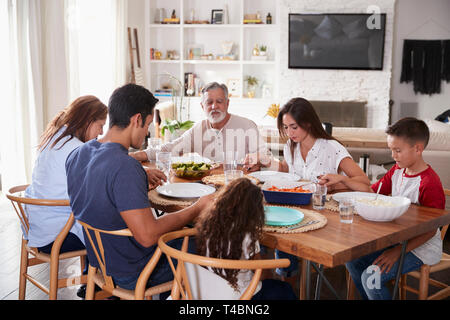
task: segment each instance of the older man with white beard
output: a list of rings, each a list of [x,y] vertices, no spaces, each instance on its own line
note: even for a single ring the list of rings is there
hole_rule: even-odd
[[[175,156],[194,152],[215,161],[219,162],[223,161],[223,155],[225,151],[235,151],[238,161],[244,159],[247,154],[252,153],[268,153],[266,145],[259,133],[257,126],[253,121],[243,117],[228,113],[229,101],[227,87],[223,84],[213,82],[206,85],[202,90],[201,105],[207,119],[197,123],[180,137],[168,143],[162,145],[161,150],[170,152]],[[129,154],[136,159],[143,161],[156,159],[156,151],[150,148]]]

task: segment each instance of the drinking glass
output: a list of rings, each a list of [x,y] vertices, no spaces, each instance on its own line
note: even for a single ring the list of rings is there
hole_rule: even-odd
[[[239,178],[243,177],[243,171],[239,170],[227,170],[224,172],[225,176],[225,184],[227,185],[232,181]]]
[[[236,170],[237,168],[237,152],[235,151],[226,151],[224,152],[223,153],[223,169],[224,171],[231,170]]]
[[[150,147],[158,151],[161,150],[162,140],[159,138],[150,138],[149,141]]]
[[[354,207],[354,203],[353,199],[345,198],[346,199],[342,199],[339,203],[339,206],[340,222],[348,224],[351,224],[353,221]]]
[[[151,149],[155,150],[155,154],[161,150],[162,140],[159,138],[150,138],[149,141],[149,145]],[[153,161],[149,159],[149,161],[154,163],[154,159]]]
[[[162,171],[166,175],[167,179],[167,183],[169,183],[169,176],[171,164],[171,153],[169,152],[164,152],[160,151],[156,153],[156,164],[158,169]]]
[[[314,191],[312,196],[313,200],[313,208],[317,210],[321,210],[323,209],[325,204],[327,191],[327,186],[316,183],[314,186]]]

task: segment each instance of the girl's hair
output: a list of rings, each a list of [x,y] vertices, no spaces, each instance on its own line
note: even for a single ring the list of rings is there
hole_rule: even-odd
[[[263,195],[261,189],[245,177],[234,180],[220,191],[211,209],[202,213],[199,217],[195,227],[198,229],[197,244],[197,250],[202,255],[206,255],[208,250],[210,257],[225,259],[231,259],[238,260],[242,258],[244,238],[248,235],[251,240],[246,251],[250,254],[255,253],[255,244],[260,238],[265,219],[263,201]],[[237,287],[237,275],[240,271],[235,269],[221,269],[213,268],[214,272],[225,279],[236,291]]]
[[[42,150],[47,147],[51,140],[64,125],[66,128],[60,136],[54,141],[50,147],[53,148],[59,141],[67,136],[70,137],[60,148],[66,143],[74,137],[78,138],[81,142],[86,142],[87,138],[86,135],[90,124],[98,120],[106,119],[107,115],[107,107],[96,97],[88,95],[89,96],[82,96],[73,101],[73,102],[62,111],[58,113],[48,125],[41,137],[38,149]]]
[[[277,125],[280,136],[284,139],[288,138],[283,125],[283,116],[288,113],[295,121],[298,125],[310,135],[316,139],[320,138],[328,140],[337,140],[325,131],[320,120],[311,103],[306,99],[297,97],[299,98],[293,98],[286,103],[279,112],[277,119]],[[290,148],[292,159],[294,159],[294,153],[297,143],[290,141]]]

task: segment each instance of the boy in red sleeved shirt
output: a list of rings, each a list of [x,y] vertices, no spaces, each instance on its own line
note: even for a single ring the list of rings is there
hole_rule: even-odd
[[[392,152],[392,156],[396,163],[379,181],[372,185],[369,191],[366,186],[354,186],[354,190],[376,192],[380,183],[383,183],[379,194],[408,197],[413,203],[425,206],[443,209],[445,208],[445,197],[442,185],[438,175],[423,159],[422,154],[429,141],[429,130],[424,121],[409,117],[400,120],[387,129],[387,143]],[[398,262],[401,252],[401,245],[396,245],[346,263],[347,268],[361,296],[366,299],[390,299],[391,295],[384,283],[394,278],[398,268]],[[440,261],[442,254],[442,242],[439,228],[408,240],[402,274],[419,269],[422,264],[434,265]],[[381,279],[379,288],[370,283],[373,271],[373,265],[378,266]]]

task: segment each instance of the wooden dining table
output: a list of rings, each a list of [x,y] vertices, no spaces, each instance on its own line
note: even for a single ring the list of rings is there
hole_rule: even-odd
[[[389,222],[377,222],[366,220],[358,215],[354,215],[353,223],[349,224],[341,223],[338,212],[325,209],[316,211],[327,217],[327,223],[324,227],[307,232],[295,233],[264,232],[260,243],[267,247],[280,250],[298,257],[302,260],[302,276],[299,280],[305,282],[300,287],[305,289],[300,294],[300,299],[310,299],[310,273],[311,265],[315,268],[321,278],[330,287],[321,270],[325,267],[332,268],[373,252],[387,247],[401,243],[403,248],[400,263],[401,267],[406,248],[407,240],[445,225],[450,224],[450,211],[411,204],[407,210],[402,216]],[[175,183],[189,182],[187,180],[171,176],[170,182]],[[166,208],[159,206],[159,210],[168,212],[183,208]],[[395,298],[400,273],[399,272],[394,289],[393,296]],[[313,210],[312,204],[297,207]],[[222,169],[217,169],[211,173],[221,173]]]

